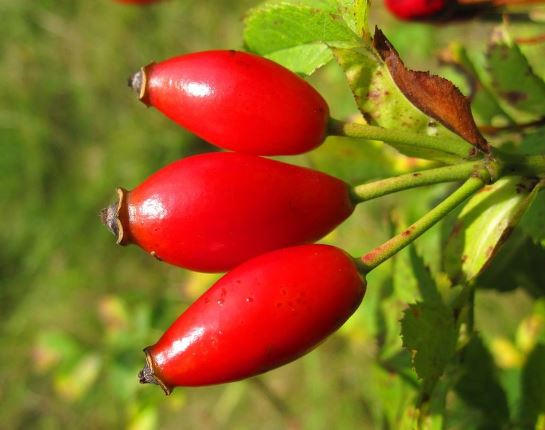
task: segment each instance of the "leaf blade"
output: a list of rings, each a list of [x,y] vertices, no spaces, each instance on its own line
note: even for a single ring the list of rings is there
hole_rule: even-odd
[[[516,177],[506,177],[491,185],[485,187],[468,201],[458,216],[445,248],[444,262],[445,270],[454,283],[466,283],[477,277],[485,268],[508,237],[514,227],[518,222],[534,197],[535,180]]]
[[[441,376],[456,350],[457,332],[455,320],[450,309],[440,302],[427,303],[421,302],[409,306],[405,312],[401,323],[402,329],[403,346],[411,351],[413,355],[413,364],[418,376],[423,380],[423,389],[424,393],[430,393]]]
[[[244,41],[246,48],[250,51],[278,61],[285,66],[296,65],[294,71],[308,75],[334,58],[324,52],[331,46],[344,47],[354,47],[359,45],[359,40],[357,36],[347,25],[337,9],[336,3],[326,2],[282,2],[280,3],[267,3],[250,10],[244,21]],[[307,64],[303,64],[303,59],[299,58],[302,53]]]
[[[545,111],[545,82],[538,76],[534,72],[528,61],[517,44],[512,42],[505,27],[498,27],[493,33],[492,40],[487,52],[487,61],[488,71],[491,76],[492,84],[498,95],[510,105],[518,110],[541,117]]]

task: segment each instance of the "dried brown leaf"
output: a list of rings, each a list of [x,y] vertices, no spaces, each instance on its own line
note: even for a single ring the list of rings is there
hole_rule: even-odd
[[[481,134],[472,115],[469,102],[456,86],[449,81],[441,77],[433,75],[428,72],[414,71],[406,68],[398,53],[380,29],[376,28],[373,43],[375,48],[387,66],[394,81],[402,93],[419,109],[485,153],[490,153],[490,148],[486,140]]]

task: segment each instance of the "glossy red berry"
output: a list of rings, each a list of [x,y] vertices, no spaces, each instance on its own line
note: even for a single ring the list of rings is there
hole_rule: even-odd
[[[349,186],[341,180],[317,171],[247,154],[233,153],[209,153],[182,159],[160,170],[132,191],[120,190],[120,201],[103,211],[103,220],[117,236],[119,244],[135,243],[156,257],[169,263],[199,271],[219,272],[228,270],[248,259],[262,253],[287,246],[313,242],[328,233],[352,213],[354,205],[350,198]]]
[[[328,104],[313,87],[294,73],[272,61],[253,54],[235,51],[216,50],[188,54],[146,66],[132,78],[131,85],[139,94],[141,101],[156,108],[171,119],[208,142],[225,149],[259,155],[283,155],[303,153],[320,145],[325,138],[329,114]]]
[[[303,245],[275,251],[253,258],[234,269],[219,280],[181,315],[154,345],[146,348],[147,364],[139,374],[141,383],[156,383],[162,386],[167,394],[176,386],[195,386],[215,384],[238,380],[262,373],[292,361],[307,353],[340,327],[358,307],[365,293],[365,281],[359,274],[353,259],[340,249],[326,245]]]

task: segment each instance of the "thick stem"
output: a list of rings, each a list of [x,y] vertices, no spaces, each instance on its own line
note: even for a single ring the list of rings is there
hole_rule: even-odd
[[[484,162],[468,162],[455,165],[435,168],[384,179],[356,186],[352,190],[353,202],[359,203],[400,191],[417,187],[447,182],[461,181],[467,179],[475,171],[484,168]]]
[[[330,119],[328,131],[330,135],[342,136],[372,140],[382,141],[387,143],[404,145],[436,151],[460,158],[470,160],[478,158],[478,150],[465,141],[451,138],[429,136],[400,129],[390,129],[364,124],[342,122],[334,119]]]
[[[424,216],[402,232],[376,248],[364,255],[358,263],[361,271],[365,274],[369,272],[411,243],[448,214],[452,210],[482,187],[490,180],[490,175],[487,169],[481,169],[468,179],[453,193]]]

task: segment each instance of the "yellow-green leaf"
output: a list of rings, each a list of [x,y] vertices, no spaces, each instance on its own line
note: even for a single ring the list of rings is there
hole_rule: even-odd
[[[496,254],[522,216],[535,195],[536,180],[515,177],[506,177],[493,184],[485,187],[468,201],[459,215],[447,243],[444,258],[445,269],[454,283],[462,283],[470,281],[479,275]]]

